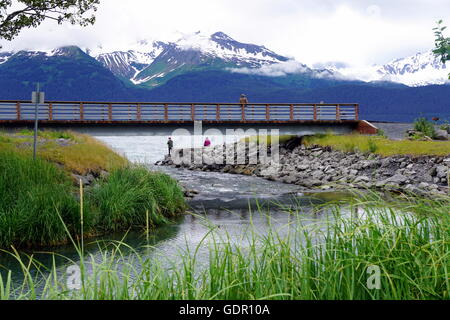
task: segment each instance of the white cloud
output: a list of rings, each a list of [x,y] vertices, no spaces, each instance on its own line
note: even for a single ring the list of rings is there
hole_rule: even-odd
[[[308,67],[294,60],[287,60],[289,61],[268,65],[263,66],[257,69],[251,68],[253,69],[247,68],[230,68],[229,70],[236,73],[251,74],[257,75],[278,77],[279,76],[285,76],[289,74],[302,73],[306,72],[311,71]]]
[[[450,17],[450,0],[340,0],[328,1],[306,0],[182,0],[160,1],[136,0],[102,0],[97,14],[97,22],[95,26],[83,28],[66,25],[60,26],[53,22],[47,22],[37,29],[26,30],[16,39],[10,43],[2,42],[4,49],[47,49],[57,46],[74,44],[84,47],[95,47],[101,44],[105,47],[120,48],[142,39],[158,39],[175,41],[180,35],[176,32],[191,33],[201,30],[203,34],[221,31],[240,41],[264,45],[275,52],[289,56],[309,65],[319,62],[330,61],[341,61],[354,66],[365,66],[377,63],[381,64],[396,58],[427,50],[433,46],[433,29],[436,19]]]

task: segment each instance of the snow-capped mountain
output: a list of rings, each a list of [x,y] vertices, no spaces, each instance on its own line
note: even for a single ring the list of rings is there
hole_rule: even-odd
[[[377,74],[380,75],[380,79],[389,81],[398,82],[411,86],[422,86],[434,84],[445,84],[448,80],[448,75],[450,71],[450,67],[442,63],[440,59],[434,55],[432,51],[421,53],[405,58],[392,61],[392,62],[382,66],[377,70]]]
[[[8,61],[10,57],[15,53],[11,52],[1,52],[0,55],[0,64],[2,64]]]
[[[101,47],[98,47],[93,50],[88,48],[86,52],[95,58],[107,68],[113,72],[117,76],[121,78],[127,79],[137,84],[136,78],[138,74],[152,63],[164,50],[169,45],[160,41],[140,41],[131,49],[125,50],[127,51],[118,50],[110,52],[106,51]]]
[[[430,85],[439,85],[448,83],[448,76],[450,72],[450,68],[449,64],[445,65],[431,51],[420,53],[404,58],[394,60],[384,65],[374,65],[369,67],[357,68],[350,67],[343,65],[333,64],[325,66],[334,72],[337,77],[360,80],[368,82],[377,81],[386,81],[399,83],[414,87]]]
[[[147,87],[154,87],[165,83],[174,77],[190,72],[217,70],[245,74],[275,77],[304,77],[342,81],[343,80],[356,80],[368,82],[380,81],[400,83],[410,86],[422,86],[448,83],[449,64],[445,65],[430,51],[395,60],[384,65],[375,65],[367,67],[356,68],[340,63],[320,64],[310,67],[296,60],[287,58],[272,51],[263,46],[240,42],[220,31],[210,35],[198,32],[189,34],[182,34],[174,41],[144,40],[121,47],[105,47],[100,45],[82,50],[93,59],[93,63],[98,63],[110,71],[117,77],[126,82]],[[4,64],[17,55],[25,55],[47,59],[51,57],[73,57],[80,54],[81,50],[74,45],[60,48],[45,50],[25,50],[17,52],[0,52],[0,65]]]
[[[165,82],[177,75],[192,70],[214,68],[258,68],[272,64],[283,62],[289,60],[262,46],[238,42],[222,32],[218,32],[208,36],[198,32],[193,34],[185,34],[175,42],[164,42],[160,41],[142,42],[131,50],[119,50],[108,52],[102,48],[88,49],[87,53],[94,57],[117,76],[127,79],[136,84],[145,84],[149,86],[154,86]]]

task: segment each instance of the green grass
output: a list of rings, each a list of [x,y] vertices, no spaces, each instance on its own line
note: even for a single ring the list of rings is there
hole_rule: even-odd
[[[275,141],[277,140],[272,138],[276,138],[279,140],[277,142],[281,144],[286,142],[296,137],[295,135],[280,135],[276,136],[270,135],[259,135],[257,136],[253,136],[244,138],[239,141],[249,143],[255,143],[259,144],[262,143],[266,143],[269,147],[272,143],[272,139]]]
[[[450,198],[445,198],[434,200],[407,198],[396,208],[388,206],[380,197],[360,199],[350,204],[349,211],[365,208],[365,214],[352,215],[344,214],[342,203],[326,207],[334,212],[325,229],[302,223],[302,212],[287,211],[295,224],[290,225],[290,232],[283,236],[274,228],[267,234],[263,235],[250,228],[245,240],[230,242],[231,236],[219,236],[214,226],[210,224],[210,231],[195,250],[179,256],[177,260],[167,265],[168,258],[163,256],[150,259],[119,242],[111,243],[110,249],[102,249],[99,259],[92,256],[83,264],[89,264],[90,272],[83,271],[82,290],[68,290],[64,276],[58,276],[55,266],[43,279],[39,280],[31,275],[29,265],[40,265],[20,258],[17,253],[10,253],[22,261],[25,280],[24,286],[12,287],[8,283],[8,276],[0,280],[0,298],[36,299],[36,287],[43,288],[42,299],[139,299],[144,300],[173,299],[223,299],[227,300],[254,299],[347,299],[351,300],[360,299],[450,299],[450,226],[449,222]],[[369,289],[368,284],[368,269],[376,265],[380,271],[380,289]],[[206,245],[209,250],[209,259],[206,266],[199,261],[198,250]],[[242,241],[248,241],[249,246],[242,246]]]
[[[65,240],[67,236],[64,229],[56,215],[56,211],[59,211],[64,220],[71,229],[78,220],[79,205],[71,192],[73,188],[71,179],[60,169],[52,164],[39,159],[35,161],[30,157],[25,157],[20,154],[5,150],[0,150],[0,248],[14,244],[20,246],[33,245],[37,243],[50,244],[56,244]]]
[[[104,170],[108,171],[128,165],[128,161],[123,157],[113,151],[104,144],[90,136],[69,131],[40,130],[38,135],[39,141],[37,155],[41,158],[60,165],[67,171],[78,174],[99,173]],[[0,132],[0,149],[23,153],[25,155],[31,155],[33,151],[33,131],[25,129],[17,132],[10,133]],[[67,139],[65,145],[61,146],[57,139]]]
[[[334,135],[325,134],[305,137],[303,142],[307,145],[313,145],[328,146],[340,151],[349,152],[359,151],[378,154],[384,156],[406,155],[417,156],[426,155],[445,156],[450,155],[450,141],[421,141],[399,140],[391,140],[383,137],[375,136],[368,136],[356,134],[338,136]]]
[[[151,172],[143,167],[137,167],[133,169],[124,168],[113,171],[111,175],[100,182],[98,187],[92,188],[88,197],[99,211],[99,225],[104,229],[111,231],[123,230],[130,227],[137,226],[145,226],[146,222],[146,212],[149,211],[150,215],[150,224],[153,226],[168,222],[167,218],[173,217],[181,212],[185,210],[185,203],[183,194],[176,181],[164,174]]]
[[[60,146],[51,141],[41,149],[37,160],[33,161],[29,148],[20,148],[19,135],[25,135],[26,131],[14,135],[0,134],[0,247],[29,247],[52,246],[68,242],[69,238],[60,220],[60,216],[70,233],[79,238],[81,232],[79,196],[78,188],[70,173],[93,173],[109,169],[109,175],[96,182],[86,190],[84,210],[84,236],[88,237],[115,231],[146,226],[146,213],[149,209],[151,226],[167,223],[169,219],[185,209],[183,194],[176,181],[163,174],[149,172],[146,168],[129,165],[128,161],[91,137],[69,133],[45,132],[44,136],[53,138],[64,136],[74,140],[74,145]]]

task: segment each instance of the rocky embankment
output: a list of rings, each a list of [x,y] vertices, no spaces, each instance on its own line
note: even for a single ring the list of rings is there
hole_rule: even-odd
[[[252,175],[286,183],[295,184],[308,190],[315,189],[328,190],[332,189],[357,188],[386,190],[402,192],[406,191],[421,195],[434,194],[444,194],[448,193],[450,157],[428,156],[411,157],[405,156],[382,157],[378,155],[355,152],[350,153],[333,150],[327,147],[313,146],[307,147],[298,142],[291,142],[279,147],[279,162],[264,164],[249,164],[249,157],[248,146],[245,146],[245,164],[234,165],[222,164],[221,160],[226,148],[236,148],[239,144],[209,148],[196,149],[197,152],[202,152],[202,163],[196,164],[190,161],[181,164],[174,159],[168,157],[164,160],[156,163],[158,165],[166,165],[186,168],[190,170],[212,171],[236,174]],[[175,150],[176,155],[185,154],[189,150]]]

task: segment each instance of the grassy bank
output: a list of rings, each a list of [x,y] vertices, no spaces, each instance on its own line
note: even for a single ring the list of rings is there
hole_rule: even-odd
[[[0,298],[35,299],[36,293],[32,289],[43,286],[42,298],[48,299],[290,299],[450,299],[450,226],[449,222],[450,198],[437,200],[405,199],[399,207],[388,207],[380,198],[357,200],[347,208],[351,213],[359,209],[359,216],[349,215],[342,205],[332,205],[326,209],[334,211],[326,229],[302,223],[303,213],[288,211],[293,217],[289,233],[283,236],[275,229],[264,236],[249,228],[246,238],[236,242],[229,241],[231,236],[218,236],[213,226],[196,250],[178,257],[177,261],[167,264],[163,257],[150,259],[116,243],[101,252],[101,260],[92,258],[81,270],[85,270],[81,290],[68,290],[65,279],[57,274],[56,267],[39,283],[29,273],[29,267],[23,268],[27,280],[23,287],[13,288],[9,286],[10,278],[4,277],[0,282]],[[205,267],[199,260],[197,250],[209,244],[209,258]],[[371,277],[374,271],[379,270],[379,283]],[[30,261],[23,261],[25,267]],[[324,208],[316,208],[323,213]],[[365,214],[360,209],[365,207]]]
[[[340,151],[349,152],[357,151],[374,153],[383,156],[407,155],[416,156],[428,155],[443,156],[450,155],[450,141],[421,141],[399,140],[392,140],[382,137],[367,136],[358,134],[344,135],[320,134],[313,136],[305,137],[304,142],[307,145],[313,145],[328,146]]]
[[[150,224],[155,225],[167,222],[167,219],[184,210],[185,203],[182,192],[176,181],[162,174],[150,172],[144,168],[131,165],[128,161],[91,137],[68,132],[42,132],[40,138],[40,147],[37,160],[33,162],[27,131],[14,134],[3,133],[0,137],[0,220],[0,247],[32,247],[62,244],[69,240],[62,219],[72,236],[80,236],[81,227],[80,214],[79,188],[71,174],[83,174],[90,173],[98,176],[99,172],[109,171],[85,190],[84,217],[84,231],[86,236],[96,235],[129,228],[146,226],[146,215],[148,210]]]
[[[247,143],[252,143],[259,144],[264,143],[268,145],[268,146],[272,145],[272,139],[274,143],[277,143],[282,144],[291,140],[297,136],[293,135],[280,135],[276,136],[272,135],[259,135],[255,136],[252,136],[241,139],[240,141]]]
[[[97,173],[103,170],[109,171],[127,165],[128,161],[123,157],[114,152],[104,144],[90,136],[69,131],[41,130],[38,136],[38,156],[43,159],[63,166],[66,171],[84,175],[90,172]],[[22,130],[17,132],[9,133],[0,131],[0,149],[19,152],[25,156],[33,153],[33,130]]]

